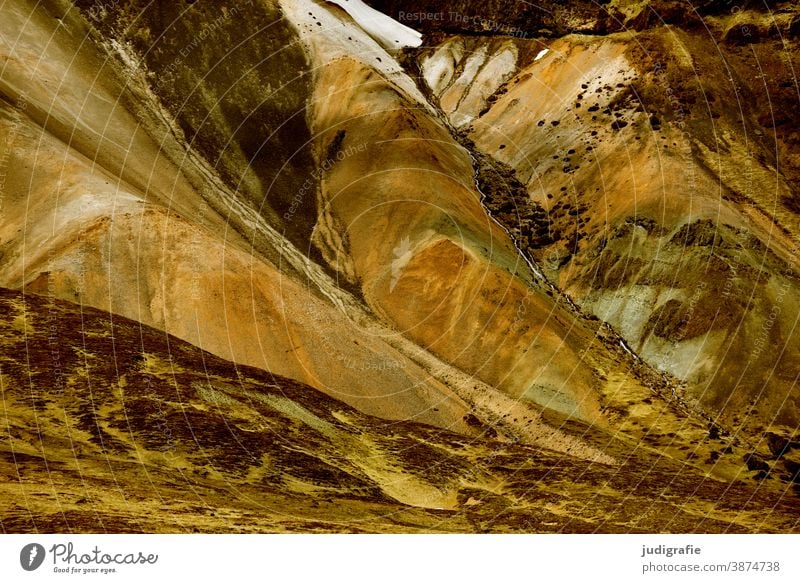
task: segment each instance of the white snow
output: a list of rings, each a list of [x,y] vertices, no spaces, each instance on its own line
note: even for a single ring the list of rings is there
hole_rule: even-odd
[[[320,3],[309,0],[281,0],[281,5],[285,16],[297,31],[312,60],[314,67],[321,67],[340,58],[349,58],[361,62],[377,71],[403,91],[411,99],[428,109],[432,108],[413,80],[404,70],[395,57],[374,38],[361,24],[343,16],[339,10],[330,6],[333,2]],[[387,17],[390,22],[396,22]]]
[[[422,43],[422,34],[400,23],[388,16],[366,5],[360,0],[327,0],[331,3],[343,8],[370,36],[387,49],[399,49],[409,47],[419,47]]]
[[[534,59],[534,61],[537,61],[544,57],[549,51],[549,49],[547,48],[543,48],[545,49],[540,50]]]

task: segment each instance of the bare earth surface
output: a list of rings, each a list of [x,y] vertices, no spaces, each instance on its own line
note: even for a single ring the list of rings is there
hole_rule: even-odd
[[[701,2],[690,12],[679,2],[452,2],[449,11],[482,17],[416,22],[410,15],[442,8],[425,1],[124,2],[12,0],[0,8],[0,528],[12,532],[796,532],[800,513],[800,333],[800,232],[799,15],[793,3],[752,4],[732,15],[720,1]]]

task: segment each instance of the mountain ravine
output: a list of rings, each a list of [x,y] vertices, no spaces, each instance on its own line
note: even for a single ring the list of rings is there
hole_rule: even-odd
[[[0,5],[0,380],[4,420],[0,443],[0,528],[7,533],[38,532],[797,532],[800,513],[800,300],[800,85],[800,14],[795,3],[642,2],[463,2],[276,0],[197,2],[13,0]]]

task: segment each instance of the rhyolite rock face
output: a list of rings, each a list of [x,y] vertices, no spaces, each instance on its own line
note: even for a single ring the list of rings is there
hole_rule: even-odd
[[[305,530],[310,519],[324,531],[788,531],[795,528],[796,429],[800,420],[797,266],[799,149],[795,10],[788,4],[701,3],[690,13],[678,3],[366,2],[424,35],[420,48],[394,49],[392,22],[364,28],[336,3],[305,0],[170,3],[20,2],[0,6],[0,163],[4,179],[0,193],[0,363],[10,440],[1,452],[10,477],[19,467],[46,491],[55,471],[61,488],[26,508],[12,507],[0,517],[4,531],[52,530]],[[153,506],[152,488],[202,490],[219,511],[211,515],[190,505]],[[109,462],[136,504],[103,486]],[[601,490],[592,504],[570,505],[568,497]],[[18,482],[4,481],[0,495],[17,500]],[[81,479],[97,485],[89,511]],[[239,502],[226,495],[230,483],[248,493]],[[36,474],[47,457],[51,477]],[[653,513],[656,489],[666,501]],[[715,505],[715,519],[697,523]],[[40,441],[29,429],[38,418]],[[769,520],[750,518],[768,508]]]
[[[586,310],[613,325],[644,360],[686,382],[689,394],[708,412],[733,427],[747,426],[758,434],[773,423],[795,428],[800,420],[796,379],[800,349],[794,327],[799,317],[797,244],[800,234],[797,212],[798,142],[797,96],[791,73],[798,64],[796,47],[783,37],[796,14],[789,4],[776,3],[771,10],[736,10],[730,13],[711,3],[697,8],[706,20],[703,28],[650,23],[645,29],[630,8],[631,28],[622,33],[529,39],[499,34],[444,36],[416,56],[421,78],[442,110],[479,151],[512,168],[528,192],[507,188],[506,208],[495,212],[557,285]],[[732,29],[751,35],[746,49],[730,37]],[[643,3],[635,10],[655,13],[664,8],[662,3]]]

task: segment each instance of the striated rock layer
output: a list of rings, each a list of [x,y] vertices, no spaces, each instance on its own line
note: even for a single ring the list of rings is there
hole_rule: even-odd
[[[485,17],[448,26],[397,15],[424,11],[431,2],[368,3],[427,36],[419,49],[416,34],[359,6],[312,0],[170,3],[18,0],[0,6],[0,209],[0,263],[3,399],[8,417],[4,497],[26,500],[1,516],[3,530],[234,530],[246,522],[253,531],[793,531],[796,527],[797,335],[797,137],[789,72],[795,65],[794,12],[782,4],[729,14],[721,3],[702,3],[693,17],[678,17],[673,3],[580,3],[517,9],[515,2],[454,3],[453,10]],[[137,513],[116,513],[135,498]]]
[[[686,382],[690,395],[722,422],[760,432],[774,424],[793,432],[800,420],[797,381],[800,347],[795,329],[799,317],[797,245],[800,235],[796,210],[798,175],[795,67],[798,43],[787,32],[796,13],[780,3],[772,11],[705,16],[706,29],[654,25],[643,32],[626,31],[602,36],[571,35],[555,39],[453,36],[419,54],[420,75],[446,115],[483,152],[514,170],[514,177],[528,192],[509,196],[506,204],[522,208],[522,213],[498,213],[550,278],[586,310],[611,324],[648,363]],[[749,22],[755,42],[742,47],[730,38],[731,29]],[[547,238],[530,237],[530,220],[547,230]],[[531,215],[530,204],[546,212],[544,218]]]

